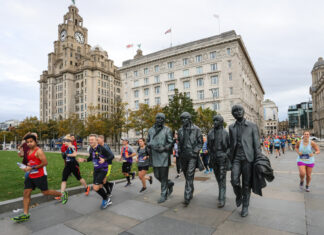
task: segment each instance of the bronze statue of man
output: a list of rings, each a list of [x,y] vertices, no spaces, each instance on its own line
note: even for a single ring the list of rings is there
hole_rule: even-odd
[[[178,151],[182,168],[186,181],[185,185],[184,198],[184,205],[188,206],[193,196],[194,188],[194,183],[193,185],[195,171],[197,164],[199,160],[199,153],[202,148],[203,143],[203,139],[202,134],[200,128],[196,126],[192,123],[191,116],[188,112],[183,112],[180,117],[183,125],[178,132]]]
[[[230,144],[230,155],[232,164],[231,179],[231,183],[233,187],[234,192],[236,196],[236,204],[238,208],[243,202],[241,214],[242,218],[248,215],[248,210],[250,198],[252,183],[252,179],[253,163],[256,157],[258,157],[261,153],[259,134],[257,125],[249,121],[244,118],[244,108],[240,105],[234,105],[232,108],[232,114],[237,121],[229,126]],[[242,175],[242,186],[241,188],[240,176]]]
[[[213,117],[214,127],[208,132],[207,143],[207,147],[208,153],[210,157],[210,161],[209,165],[214,171],[215,176],[217,181],[219,190],[218,203],[218,207],[221,208],[225,206],[226,198],[226,174],[227,170],[230,170],[230,162],[229,158],[230,148],[229,136],[228,132],[224,128],[224,118],[220,115],[216,115]]]
[[[158,113],[156,116],[156,121],[153,127],[150,128],[148,132],[147,145],[149,149],[150,155],[150,160],[153,167],[154,172],[154,176],[160,181],[161,185],[161,196],[157,203],[161,203],[165,202],[172,192],[174,183],[168,179],[169,167],[171,163],[170,156],[172,147],[173,139],[171,129],[165,126],[164,127],[165,119],[165,115],[162,113]]]

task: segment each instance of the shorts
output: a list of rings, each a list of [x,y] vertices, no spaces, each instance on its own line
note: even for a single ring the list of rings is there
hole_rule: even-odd
[[[127,162],[123,162],[122,169],[122,173],[130,173],[131,172],[132,164],[132,163]]]
[[[94,185],[98,185],[103,184],[103,182],[107,174],[107,172],[102,170],[98,170],[100,171],[94,171],[93,176],[93,183]]]
[[[280,150],[280,146],[276,146],[274,147],[276,150]]]
[[[142,171],[143,170],[148,171],[149,170],[149,166],[148,165],[146,166],[138,166],[138,171]]]
[[[297,162],[297,166],[304,166],[312,168],[314,167],[315,163],[308,164],[303,162],[299,162],[301,161]]]
[[[79,165],[77,164],[69,164],[65,165],[65,166],[63,170],[62,177],[62,181],[67,181],[68,178],[71,173],[75,176],[77,180],[80,180],[82,178],[80,172]]]
[[[108,169],[106,177],[108,177],[109,176],[111,172],[112,164],[109,164],[108,167]]]
[[[48,190],[48,186],[47,177],[45,174],[44,176],[36,178],[34,178],[26,177],[24,183],[24,189],[30,189],[35,190],[36,187],[40,189],[42,191],[46,191]]]

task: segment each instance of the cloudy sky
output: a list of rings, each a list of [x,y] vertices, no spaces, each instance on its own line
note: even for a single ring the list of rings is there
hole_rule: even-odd
[[[324,0],[275,0],[271,1],[249,0],[240,1],[236,0],[93,0],[76,0],[76,4],[88,30],[89,44],[93,46],[98,44],[108,51],[109,57],[114,60],[117,66],[121,66],[121,62],[134,56],[135,49],[126,49],[126,45],[132,43],[136,44],[141,43],[144,54],[150,53],[168,47],[170,42],[169,35],[163,35],[166,30],[172,26],[173,45],[176,45],[218,34],[218,21],[212,14],[219,14],[221,32],[235,30],[243,39],[262,83],[266,93],[265,98],[269,98],[275,101],[279,108],[279,119],[286,119],[288,105],[311,99],[308,91],[311,84],[311,70],[318,57],[324,56],[324,32],[323,28],[324,16]],[[57,25],[61,23],[71,1],[67,0],[18,0],[12,1],[0,0],[0,122],[12,118],[22,120],[25,116],[39,115],[39,86],[37,82],[39,76],[47,67],[47,54],[53,51],[53,43],[57,38]]]

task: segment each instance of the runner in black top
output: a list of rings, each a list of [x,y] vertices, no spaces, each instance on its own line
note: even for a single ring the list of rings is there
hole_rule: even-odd
[[[66,188],[66,183],[69,176],[70,176],[72,172],[78,181],[79,180],[81,184],[85,187],[85,195],[88,196],[90,190],[90,186],[88,186],[86,182],[81,176],[79,165],[77,161],[76,160],[77,152],[74,145],[72,143],[72,139],[70,135],[66,135],[63,140],[63,144],[67,147],[65,153],[64,151],[63,156],[65,164],[62,175],[61,192],[63,196],[62,198],[58,197],[55,199],[62,199],[62,203],[64,204],[67,202],[68,194],[65,190]]]
[[[153,180],[152,176],[147,176],[146,174],[149,169],[149,155],[148,151],[146,147],[144,138],[140,138],[138,141],[139,145],[139,147],[137,150],[137,155],[138,173],[139,177],[142,182],[142,189],[139,191],[142,192],[146,190],[146,180],[149,180],[150,184],[152,184],[152,180]]]

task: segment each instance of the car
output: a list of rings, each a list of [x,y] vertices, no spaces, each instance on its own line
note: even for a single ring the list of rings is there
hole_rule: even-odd
[[[310,136],[310,140],[314,141],[318,141],[316,142],[320,141],[320,139],[314,136]]]

